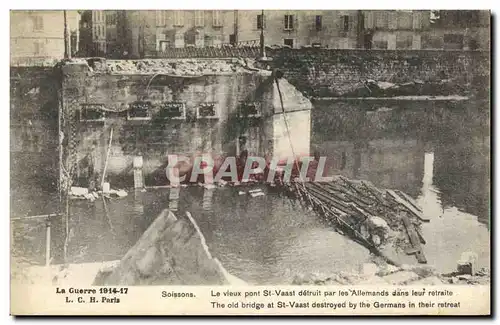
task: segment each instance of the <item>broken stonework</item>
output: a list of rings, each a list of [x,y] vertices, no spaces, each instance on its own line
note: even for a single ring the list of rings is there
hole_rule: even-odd
[[[191,218],[187,220],[178,220],[169,210],[164,210],[146,231],[138,241],[126,254],[115,268],[107,272],[100,272],[94,281],[94,285],[225,285],[231,281],[226,277],[226,273],[218,262],[211,256],[204,242],[203,236]]]
[[[254,72],[260,70],[254,67],[255,61],[248,59],[233,59],[229,60],[217,59],[153,59],[131,60],[80,59],[74,59],[64,64],[79,64],[86,63],[90,71],[94,73],[121,74],[158,74],[178,76],[189,76],[212,75],[216,74]]]

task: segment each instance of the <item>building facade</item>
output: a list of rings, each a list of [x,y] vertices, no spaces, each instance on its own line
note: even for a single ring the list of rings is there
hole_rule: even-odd
[[[409,49],[417,50],[422,49],[422,40],[423,36],[430,28],[430,10],[369,10],[363,12],[364,21],[363,28],[363,49],[370,49],[404,50]]]
[[[490,30],[491,12],[484,10],[442,10],[432,13],[435,15],[430,30],[426,33],[424,43],[425,48],[430,49],[459,50],[490,50]]]
[[[106,11],[92,11],[92,21],[91,25],[94,54],[116,58],[129,58],[162,57],[172,49],[218,47],[225,45],[258,45],[263,30],[265,46],[284,46],[292,48],[315,47],[342,49],[416,50],[423,49],[489,49],[489,11],[441,11],[439,19],[433,19],[433,12],[429,10],[257,10],[131,10],[124,11],[108,10]]]
[[[237,12],[238,30],[238,39],[242,41],[247,40],[259,40],[261,27],[264,28],[265,45],[270,46],[287,46],[293,48],[299,48],[305,46],[316,46],[345,49],[352,48],[357,48],[361,46],[360,39],[360,29],[362,21],[360,11],[351,10],[339,11],[325,10],[319,11],[307,10],[272,10],[264,11],[264,18],[262,18],[262,11],[256,10],[242,10]]]
[[[10,19],[11,23],[10,28],[10,39],[11,65],[36,65],[51,64],[53,61],[62,59],[65,53],[64,28],[64,10],[17,10],[11,12]],[[79,27],[80,13],[77,11],[66,11],[67,15],[67,23],[70,42],[70,54],[76,54],[79,47]]]
[[[171,48],[219,46],[223,44],[229,44],[234,33],[235,26],[234,19],[235,15],[233,10],[155,10],[153,11],[126,11],[123,16],[126,33],[124,38],[128,40],[128,47],[127,51],[131,57],[152,57],[161,56],[161,53]]]
[[[106,15],[105,11],[101,10],[92,10],[92,27],[91,25],[92,32],[92,39],[94,50],[95,55],[100,56],[105,56],[107,49]]]

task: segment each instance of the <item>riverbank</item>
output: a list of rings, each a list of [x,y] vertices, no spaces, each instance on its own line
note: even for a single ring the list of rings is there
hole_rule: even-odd
[[[427,265],[404,265],[398,268],[390,265],[378,266],[372,262],[361,265],[359,271],[343,272],[337,272],[329,274],[312,273],[296,276],[289,285],[316,285],[320,286],[367,285],[426,285],[488,285],[492,282],[489,268],[482,268],[473,275],[454,272],[445,274],[437,272],[433,266]],[[100,272],[112,269],[119,265],[119,260],[105,262],[62,265],[38,266],[29,266],[18,264],[14,262],[11,277],[11,285],[27,284],[63,286],[77,283],[81,286],[92,285],[96,277]],[[229,285],[247,285],[246,282],[229,273],[225,272]]]

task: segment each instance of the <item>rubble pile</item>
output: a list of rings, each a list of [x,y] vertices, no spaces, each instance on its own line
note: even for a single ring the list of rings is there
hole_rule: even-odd
[[[184,59],[173,59],[169,60],[163,59],[123,60],[96,60],[89,63],[89,67],[96,73],[129,74],[162,74],[178,76],[195,76],[219,74],[230,73],[246,73],[260,70],[254,67],[255,60],[235,58],[228,60],[222,60]]]
[[[291,193],[298,197],[300,201],[314,209],[325,222],[334,226],[337,231],[348,236],[378,255],[385,256],[393,265],[398,263],[385,253],[392,251],[409,255],[415,255],[419,263],[426,264],[426,259],[420,246],[426,243],[421,231],[421,223],[429,221],[417,203],[408,195],[400,191],[376,188],[372,183],[367,181],[351,180],[341,176],[335,176],[328,182],[309,182],[300,186],[296,184],[291,189]]]

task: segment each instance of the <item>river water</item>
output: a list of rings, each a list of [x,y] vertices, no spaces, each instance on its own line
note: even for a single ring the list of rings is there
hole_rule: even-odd
[[[370,180],[379,187],[399,189],[416,198],[431,221],[423,225],[423,234],[428,243],[424,247],[428,262],[442,272],[453,271],[462,252],[472,250],[479,255],[479,266],[490,267],[489,197],[490,161],[489,106],[483,102],[433,102],[375,101],[371,102],[347,101],[316,102],[312,117],[311,149],[329,157],[328,171],[330,175],[341,174],[351,178]],[[241,196],[236,189],[227,187],[211,190],[195,187],[181,189],[178,201],[172,199],[169,189],[151,189],[145,192],[130,192],[126,198],[114,199],[105,203],[100,198],[94,202],[72,201],[68,255],[71,262],[90,262],[119,259],[137,240],[162,209],[176,206],[181,218],[187,210],[193,215],[204,235],[213,255],[219,259],[229,272],[252,284],[270,284],[289,283],[295,275],[355,270],[363,263],[371,260],[367,250],[334,231],[319,220],[317,216],[277,193],[265,191],[267,195],[253,198],[247,194]],[[22,250],[26,258],[38,263],[44,263],[45,232],[39,221],[29,221],[30,226],[17,226],[25,235],[14,241],[14,249]],[[54,221],[52,225],[52,254],[56,263],[62,256],[62,223]],[[416,263],[414,256],[403,257],[404,263]],[[28,245],[26,238],[32,239]]]

